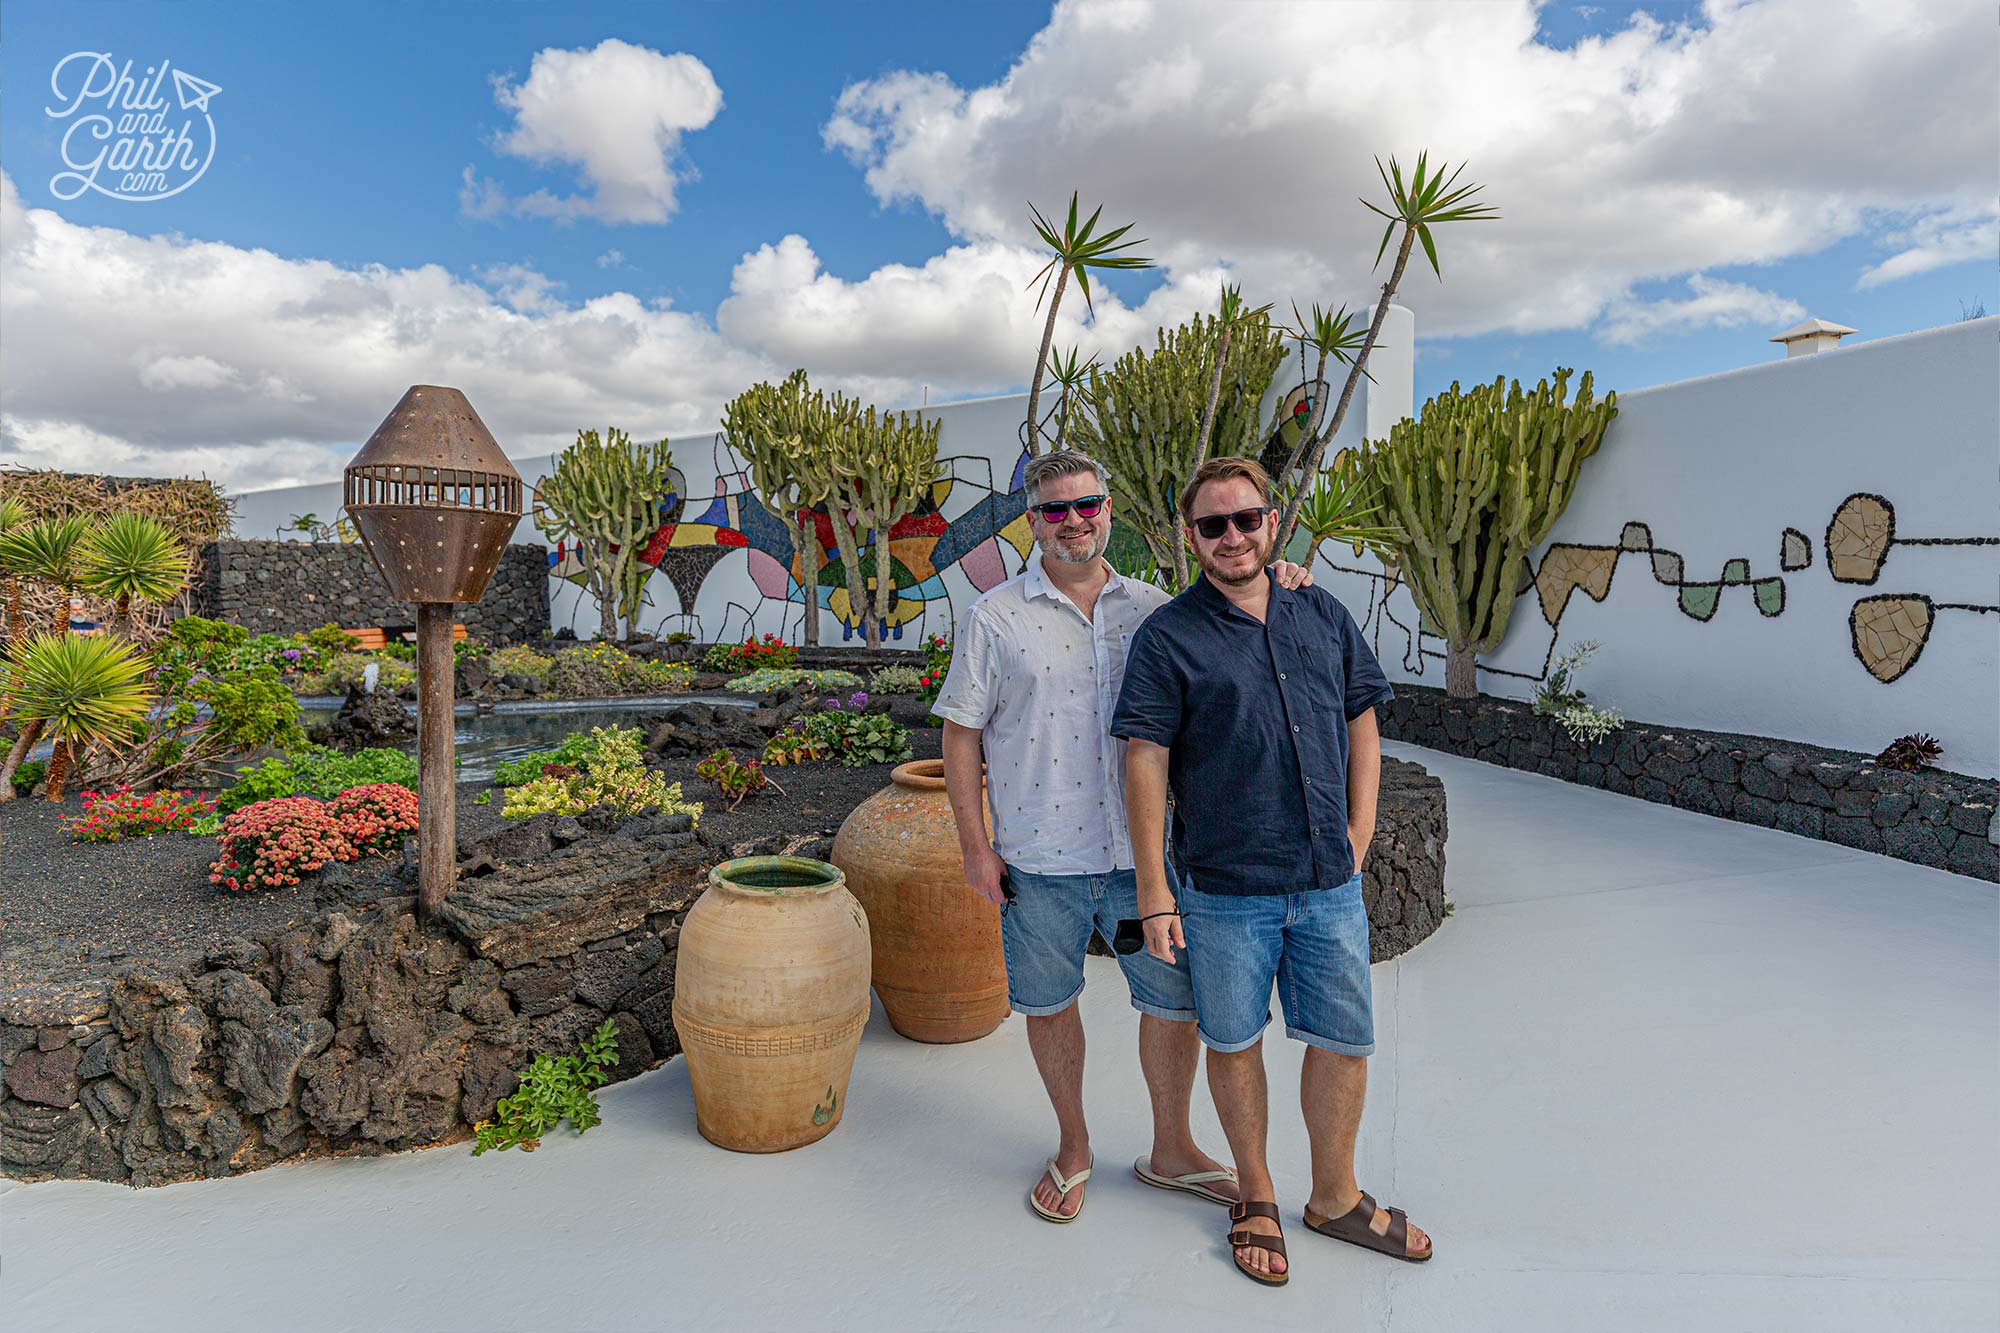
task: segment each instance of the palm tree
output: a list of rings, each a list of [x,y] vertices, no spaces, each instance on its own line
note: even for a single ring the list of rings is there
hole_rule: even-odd
[[[1127,224],[1098,237],[1093,234],[1102,210],[1101,205],[1078,227],[1078,194],[1073,193],[1066,221],[1060,232],[1030,203],[1034,226],[1043,243],[1055,252],[1030,282],[1040,281],[1042,285],[1036,308],[1047,295],[1051,274],[1055,284],[1031,386],[1025,434],[1030,457],[1040,453],[1039,395],[1048,364],[1057,315],[1067,283],[1072,273],[1092,312],[1089,278],[1090,270],[1137,269],[1152,266],[1152,260],[1117,253],[1144,242],[1142,238],[1120,243],[1120,239],[1134,224]]]
[[[1386,520],[1378,483],[1374,481],[1360,450],[1344,450],[1316,479],[1298,512],[1299,525],[1311,539],[1300,563],[1310,568],[1321,544],[1329,540],[1352,546],[1357,554],[1368,549],[1387,559],[1393,559],[1392,539],[1398,535],[1398,529]]]
[[[60,802],[67,773],[75,754],[94,746],[116,746],[131,741],[136,725],[144,720],[154,699],[142,683],[147,661],[128,644],[114,638],[43,634],[32,636],[8,669],[24,731],[15,749],[23,756],[37,734],[46,731],[56,742],[46,773],[46,799]],[[12,772],[20,761],[11,754],[0,785],[10,795]]]
[[[132,600],[161,604],[178,594],[190,581],[191,569],[187,548],[171,531],[154,519],[132,514],[117,514],[102,522],[84,538],[76,559],[77,583],[94,595],[114,602],[113,632],[120,638],[130,640]]]
[[[1377,268],[1399,225],[1403,230],[1398,252],[1364,340],[1353,361],[1334,415],[1324,431],[1303,437],[1283,470],[1286,480],[1315,476],[1328,441],[1337,434],[1415,245],[1420,243],[1439,281],[1442,276],[1430,227],[1447,222],[1493,220],[1499,216],[1491,205],[1469,202],[1484,186],[1455,184],[1464,164],[1446,175],[1444,163],[1434,173],[1428,168],[1427,153],[1420,153],[1414,174],[1407,185],[1394,155],[1386,169],[1377,158],[1378,173],[1389,193],[1390,207],[1386,209],[1362,199],[1364,206],[1388,220],[1375,261]],[[1296,483],[1278,527],[1278,550],[1285,550],[1296,524],[1300,505],[1311,488]]]
[[[94,526],[93,519],[84,515],[72,515],[67,517],[47,519],[9,530],[0,536],[0,562],[17,575],[35,578],[55,586],[59,595],[59,604],[51,620],[51,632],[65,634],[68,628],[69,602],[77,577],[77,559],[82,542]]]
[[[1055,413],[1059,422],[1053,451],[1061,451],[1065,446],[1068,427],[1076,402],[1082,395],[1093,372],[1099,368],[1099,357],[1093,353],[1086,361],[1081,358],[1080,348],[1072,347],[1067,354],[1057,352],[1050,360],[1049,375],[1062,392]]]

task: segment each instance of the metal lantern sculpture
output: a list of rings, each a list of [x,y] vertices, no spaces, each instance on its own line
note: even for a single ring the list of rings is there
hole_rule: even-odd
[[[411,387],[344,470],[344,505],[394,598],[417,604],[419,715],[419,909],[424,919],[435,919],[455,875],[454,664],[452,604],[479,600],[523,512],[521,479],[462,392],[454,388],[420,385]]]

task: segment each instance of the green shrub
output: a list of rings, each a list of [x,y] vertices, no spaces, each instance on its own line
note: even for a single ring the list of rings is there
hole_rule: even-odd
[[[683,801],[679,783],[667,785],[662,774],[644,767],[635,730],[625,734],[595,728],[596,748],[578,771],[548,773],[505,791],[502,818],[518,820],[544,813],[574,816],[595,805],[608,804],[622,815],[633,815],[653,808],[667,814],[687,812],[698,821],[702,805]]]
[[[355,639],[345,630],[330,623],[306,633],[302,637],[306,645],[328,653],[336,654],[352,652],[355,646]]]
[[[416,683],[417,673],[412,664],[385,655],[348,652],[331,656],[318,669],[302,673],[298,683],[298,692],[303,696],[341,695],[363,681],[367,666],[373,663],[378,667],[377,688],[393,693]]]
[[[808,715],[794,724],[803,734],[823,747],[828,755],[851,767],[877,763],[899,763],[911,758],[908,729],[885,715],[837,710],[828,710]]]
[[[31,794],[36,784],[40,782],[46,772],[46,760],[30,760],[19,765],[12,777],[12,784],[17,795],[25,797]]]
[[[582,1043],[580,1056],[537,1055],[520,1078],[517,1091],[497,1103],[495,1120],[476,1123],[474,1157],[490,1150],[517,1147],[533,1152],[543,1135],[567,1119],[578,1134],[601,1122],[600,1109],[590,1090],[606,1082],[606,1070],[618,1064],[615,1023],[608,1018]]]
[[[196,616],[186,616],[171,622],[163,635],[162,645],[179,649],[194,657],[208,659],[246,643],[250,636],[247,630],[232,623]]]
[[[734,670],[733,651],[737,645],[724,643],[716,643],[705,649],[700,660],[700,669],[705,672],[726,672]]]
[[[299,793],[297,776],[288,762],[278,757],[269,757],[254,767],[241,770],[232,785],[217,797],[214,813],[220,816],[226,816],[261,801],[293,796]]]
[[[841,670],[823,670],[765,667],[728,681],[724,687],[733,692],[748,694],[764,694],[805,682],[816,689],[835,689],[861,685],[861,679],[853,673]]]
[[[354,788],[383,784],[397,785],[414,792],[418,790],[418,766],[415,757],[397,749],[372,747],[348,755],[322,746],[309,745],[293,753],[289,758],[301,793],[327,799]]]
[[[923,688],[923,673],[911,666],[895,665],[875,670],[868,687],[871,692],[885,694],[918,694]]]
[[[576,732],[567,736],[552,749],[533,752],[518,759],[503,762],[496,766],[494,783],[502,788],[520,786],[541,777],[543,768],[550,764],[579,769],[597,752],[601,737],[610,737],[622,744],[629,743],[636,749],[641,735],[639,729],[614,728],[597,728],[588,733]]]
[[[560,698],[611,697],[686,689],[692,682],[694,670],[683,663],[656,662],[637,658],[612,645],[593,643],[567,649],[556,655],[548,678],[547,693]]]
[[[554,658],[523,645],[515,645],[496,650],[491,656],[490,665],[493,671],[500,675],[518,675],[540,681],[546,681],[554,666]]]

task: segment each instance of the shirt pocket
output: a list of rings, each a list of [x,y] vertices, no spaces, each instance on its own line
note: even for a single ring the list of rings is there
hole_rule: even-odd
[[[1301,645],[1300,652],[1305,681],[1301,692],[1306,703],[1316,716],[1325,720],[1329,725],[1345,721],[1345,693],[1342,666],[1338,652],[1324,645],[1314,648]]]

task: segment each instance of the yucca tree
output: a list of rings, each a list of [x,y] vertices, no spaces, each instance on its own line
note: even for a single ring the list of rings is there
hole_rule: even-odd
[[[0,534],[0,562],[19,577],[31,577],[55,586],[60,601],[49,628],[56,634],[68,632],[69,601],[77,580],[77,559],[81,545],[95,523],[88,516],[76,515],[31,523]]]
[[[1064,449],[1072,414],[1076,403],[1086,392],[1092,372],[1100,367],[1099,357],[1093,353],[1087,360],[1081,359],[1081,349],[1073,346],[1067,353],[1057,352],[1050,360],[1050,377],[1062,392],[1056,411],[1058,429],[1052,452],[1058,452]]]
[[[1271,308],[1269,304],[1251,309],[1246,306],[1239,287],[1225,283],[1222,287],[1217,321],[1220,335],[1216,362],[1209,386],[1199,429],[1194,465],[1197,470],[1208,457],[1212,429],[1234,333],[1247,324],[1264,319]]]
[[[1072,273],[1093,314],[1089,275],[1092,270],[1139,269],[1153,266],[1150,259],[1119,253],[1144,242],[1143,238],[1120,241],[1133,224],[1128,223],[1099,236],[1094,233],[1102,210],[1102,204],[1079,226],[1078,194],[1074,191],[1065,223],[1059,230],[1030,203],[1034,226],[1040,239],[1055,253],[1030,281],[1043,284],[1036,306],[1048,298],[1048,313],[1031,385],[1025,434],[1029,456],[1039,455],[1041,439],[1038,407],[1041,387],[1049,366],[1049,355],[1059,308]],[[1053,298],[1049,299],[1050,280],[1054,283]]]
[[[15,748],[24,756],[36,735],[46,733],[56,742],[46,773],[47,799],[60,802],[67,773],[77,753],[95,746],[117,747],[130,741],[154,699],[143,685],[146,659],[126,643],[113,638],[42,634],[31,637],[15,656],[8,669],[23,730]],[[19,763],[12,754],[1,787],[11,794],[12,769]]]
[[[134,600],[155,604],[167,602],[187,586],[192,572],[187,547],[168,529],[154,519],[132,514],[117,514],[101,522],[86,535],[76,556],[77,583],[85,590],[114,604],[113,633],[129,642],[131,635],[131,608]]]
[[[1445,163],[1432,172],[1426,152],[1419,154],[1413,175],[1407,182],[1393,154],[1386,169],[1378,158],[1375,162],[1390,199],[1387,209],[1363,199],[1364,206],[1387,220],[1375,263],[1377,269],[1399,227],[1403,230],[1396,256],[1367,333],[1353,359],[1338,404],[1324,430],[1303,437],[1283,470],[1287,481],[1316,475],[1328,441],[1337,435],[1414,247],[1419,243],[1440,282],[1441,272],[1431,228],[1449,222],[1493,220],[1499,216],[1492,206],[1471,201],[1484,186],[1457,183],[1464,164],[1446,174]],[[1310,488],[1297,483],[1281,519],[1278,534],[1279,550],[1287,547],[1298,518],[1299,508]]]
[[[17,642],[25,635],[22,607],[20,575],[12,564],[4,541],[0,541],[0,582],[4,582],[6,605],[6,643],[11,644]],[[0,497],[0,538],[28,524],[27,508],[15,496]]]
[[[1392,542],[1399,531],[1387,517],[1379,487],[1360,450],[1346,450],[1319,474],[1299,507],[1298,525],[1311,539],[1300,563],[1310,568],[1321,545],[1330,540],[1353,547],[1357,554],[1366,549],[1386,558],[1393,558]]]

